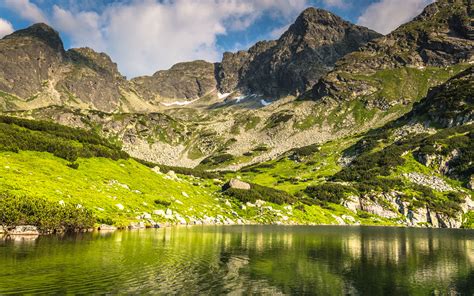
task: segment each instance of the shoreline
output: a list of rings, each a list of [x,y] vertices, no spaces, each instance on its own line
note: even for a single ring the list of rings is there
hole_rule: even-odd
[[[301,224],[297,223],[291,224],[275,224],[253,223],[229,224],[216,223],[212,224],[167,224],[159,225],[159,227],[144,227],[140,228],[122,227],[117,227],[102,229],[99,227],[95,227],[92,229],[70,232],[49,232],[51,233],[33,232],[29,231],[24,233],[16,232],[9,233],[2,230],[0,232],[0,239],[4,240],[4,239],[9,237],[20,238],[36,238],[40,236],[61,235],[72,235],[82,233],[106,233],[131,231],[135,231],[168,228],[178,228],[199,227],[197,226],[205,227],[216,226],[220,227],[239,226],[254,226],[299,227],[341,227],[339,228],[348,227],[359,227],[388,228],[424,229],[439,230],[451,230],[474,231],[472,228],[451,228],[431,227],[421,226],[399,225],[387,225],[365,224],[348,224],[344,225],[336,224]],[[28,226],[32,225],[25,225]]]

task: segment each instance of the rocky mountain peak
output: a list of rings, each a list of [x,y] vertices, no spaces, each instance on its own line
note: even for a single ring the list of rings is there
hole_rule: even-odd
[[[44,23],[37,23],[27,28],[20,30],[16,31],[8,36],[4,37],[4,39],[15,38],[33,38],[40,41],[44,42],[52,48],[58,51],[64,52],[64,48],[63,43],[60,37],[58,32],[48,25]]]
[[[67,51],[67,55],[75,64],[80,65],[86,66],[100,73],[111,75],[122,78],[123,77],[118,70],[118,67],[107,54],[103,53],[99,53],[88,47],[82,48],[74,48]]]
[[[344,55],[357,49],[371,40],[382,35],[366,28],[354,25],[327,11],[311,7],[303,11],[285,33],[276,41],[267,41],[258,43],[246,51],[240,51],[234,54],[226,53],[217,73],[220,91],[226,93],[238,90],[244,93],[254,93],[272,97],[279,97],[301,93],[316,83],[321,76],[331,70],[337,60]]]
[[[339,26],[347,22],[330,12],[322,9],[311,7],[304,10],[298,17],[294,23],[290,28],[289,31],[294,31],[298,29],[307,29],[318,25],[329,26]]]

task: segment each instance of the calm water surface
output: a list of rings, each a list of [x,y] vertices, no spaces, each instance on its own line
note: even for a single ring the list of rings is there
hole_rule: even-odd
[[[65,294],[200,294],[224,294],[241,295],[254,294],[381,295],[474,295],[474,231],[360,227],[300,226],[291,227],[279,226],[207,226],[107,233],[93,233],[64,237],[46,236],[28,240],[16,239],[0,240],[0,294],[18,293]]]

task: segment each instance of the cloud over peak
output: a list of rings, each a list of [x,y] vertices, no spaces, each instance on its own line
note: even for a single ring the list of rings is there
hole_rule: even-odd
[[[420,13],[426,6],[435,0],[382,0],[368,6],[364,13],[358,18],[358,24],[371,28],[383,34],[388,34],[402,24],[411,20]]]

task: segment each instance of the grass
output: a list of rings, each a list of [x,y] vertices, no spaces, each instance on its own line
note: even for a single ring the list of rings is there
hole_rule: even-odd
[[[356,141],[356,138],[346,138],[336,141],[329,142],[321,146],[319,150],[298,160],[291,160],[293,152],[290,152],[277,159],[247,167],[236,173],[229,173],[227,177],[238,175],[244,180],[258,184],[286,191],[293,194],[303,190],[309,185],[317,184],[323,181],[327,177],[331,176],[337,172],[340,168],[338,162],[339,157],[344,149]]]
[[[197,212],[203,212],[209,215],[226,214],[212,207],[216,205],[214,193],[218,188],[210,181],[196,180],[192,177],[180,176],[180,181],[166,179],[165,175],[156,173],[147,167],[131,159],[116,161],[104,158],[81,158],[77,160],[80,168],[74,169],[67,167],[67,161],[42,152],[23,151],[19,153],[0,152],[0,172],[0,188],[15,194],[23,194],[41,197],[57,202],[61,200],[76,204],[80,204],[86,208],[91,209],[99,219],[111,219],[116,225],[126,225],[144,212],[152,213],[155,209],[164,209],[153,202],[158,199],[171,202],[171,209],[177,211],[183,216],[189,214],[193,215]],[[121,203],[124,207],[123,211],[118,210],[116,205]],[[176,199],[187,203],[183,205],[172,201]],[[184,191],[189,197],[183,196]]]
[[[305,212],[295,209],[289,215],[282,204],[265,203],[276,211],[266,209],[248,208],[242,211],[240,202],[222,195],[220,184],[213,180],[197,178],[192,176],[178,175],[180,180],[169,180],[165,174],[159,174],[132,159],[113,160],[105,158],[80,158],[76,161],[80,166],[76,169],[68,168],[67,161],[46,152],[20,151],[19,153],[7,152],[0,152],[0,191],[16,195],[24,195],[47,200],[54,203],[64,202],[75,205],[80,205],[92,212],[99,222],[104,221],[120,226],[126,226],[144,213],[152,213],[156,210],[169,208],[178,213],[186,219],[204,219],[204,216],[215,217],[219,215],[235,219],[234,212],[244,219],[260,223],[274,223],[282,220],[282,216],[288,216],[287,222],[306,224],[330,224],[335,222],[331,209],[324,209],[318,206],[304,206]],[[165,222],[164,218],[152,215],[156,222]],[[116,204],[124,205],[121,211]]]

